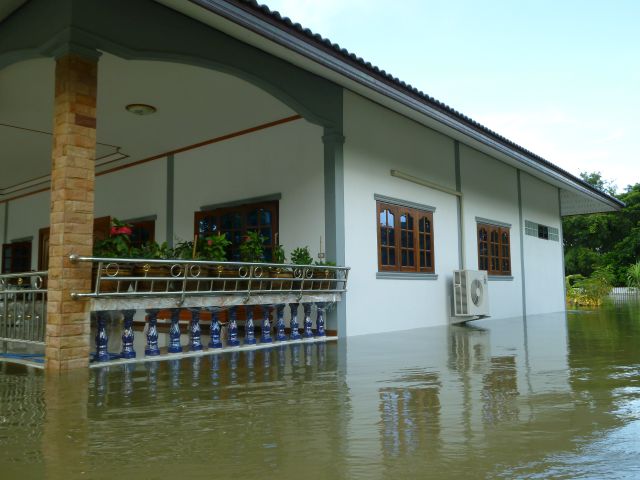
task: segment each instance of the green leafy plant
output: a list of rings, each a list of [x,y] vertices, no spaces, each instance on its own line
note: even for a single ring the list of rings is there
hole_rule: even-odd
[[[95,257],[114,258],[128,258],[136,254],[132,250],[130,238],[132,234],[131,226],[114,218],[111,223],[110,236],[95,243],[93,251]]]
[[[313,265],[313,259],[310,254],[308,245],[304,247],[299,247],[293,250],[291,254],[291,263],[298,265]]]
[[[193,241],[179,241],[173,249],[172,253],[172,257],[176,259],[190,260],[194,259],[194,245]]]
[[[336,263],[331,261],[316,261],[315,264],[317,266],[336,266]]]
[[[140,247],[137,252],[137,257],[147,259],[171,259],[173,256],[173,250],[169,247],[167,242],[163,242],[162,244],[158,244],[158,243],[154,241],[152,242],[147,242]]]
[[[627,286],[639,289],[640,287],[640,261],[637,261],[636,263],[629,266],[627,270]]]
[[[282,245],[276,245],[273,250],[273,262],[275,263],[279,263],[283,264],[286,263],[286,258],[285,251]]]
[[[264,258],[264,243],[266,239],[257,232],[255,231],[249,231],[239,248],[240,255],[242,262],[262,262]]]
[[[595,270],[591,276],[587,277],[578,274],[566,276],[565,282],[567,293],[567,301],[571,304],[581,306],[596,306],[601,305],[603,300],[611,291],[614,275],[610,267],[602,267]]]
[[[217,234],[219,235],[210,235],[199,241],[198,253],[203,259],[213,261],[227,261],[227,248],[232,244],[225,235]]]

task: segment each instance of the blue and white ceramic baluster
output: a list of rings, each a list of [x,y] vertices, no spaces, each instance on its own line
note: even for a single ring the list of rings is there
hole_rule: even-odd
[[[200,313],[200,308],[191,308],[190,311],[191,311],[190,332],[190,340],[189,351],[201,351],[203,348],[201,341]]]
[[[122,349],[120,354],[121,358],[129,359],[136,357],[136,353],[134,349],[134,343],[133,320],[136,310],[123,310],[122,313],[124,317],[123,324],[122,345]]]
[[[232,307],[229,311],[229,321],[228,336],[227,345],[231,347],[235,347],[240,345],[240,342],[238,338],[237,313],[237,307]]]
[[[157,318],[159,311],[158,309],[147,309],[146,312],[148,316],[147,343],[145,350],[145,356],[156,356],[160,354],[158,343]]]
[[[211,349],[222,348],[221,335],[221,325],[219,321],[217,311],[215,307],[210,308],[211,313],[210,336],[210,340],[208,346]]]
[[[271,354],[272,350],[273,349],[269,348],[267,349],[263,349],[262,354],[263,352],[263,378],[266,383],[270,380],[271,358]]]
[[[255,334],[254,330],[253,307],[248,305],[246,308],[246,313],[245,332],[245,336],[244,345],[252,345],[256,344]]]
[[[199,384],[200,374],[201,362],[202,358],[201,356],[197,356],[192,358],[192,382],[191,386],[196,388]]]
[[[154,398],[156,397],[157,387],[157,374],[159,362],[155,361],[145,362],[147,370],[147,381],[148,387],[147,387],[151,397]]]
[[[247,372],[247,383],[253,383],[255,380],[255,373],[254,369],[255,357],[255,350],[251,349],[245,351],[246,364]]]
[[[316,336],[321,337],[326,337],[325,326],[325,318],[324,320],[325,315],[326,303],[317,303],[316,333]]]
[[[96,346],[95,360],[99,362],[107,361],[111,358],[108,352],[108,333],[106,327],[108,312],[106,311],[96,311],[97,323],[97,329],[95,338]]]
[[[270,305],[263,305],[263,316],[262,327],[261,340],[260,338],[261,343],[272,343],[271,333],[270,314]]]
[[[276,329],[276,341],[284,341],[288,339],[285,332],[284,311],[286,304],[278,304],[276,307],[277,316]]]
[[[291,313],[290,330],[291,330],[290,335],[290,340],[298,340],[302,338],[299,331],[298,317],[298,313],[299,303],[294,303],[289,305]]]
[[[171,309],[171,324],[169,332],[169,340],[168,353],[178,353],[182,352],[182,348],[180,340],[181,338],[181,334],[179,322],[180,316],[180,309],[174,308],[176,309]]]
[[[304,319],[304,326],[303,337],[308,339],[309,338],[313,338],[312,325],[311,317],[311,313],[312,303],[303,303]]]

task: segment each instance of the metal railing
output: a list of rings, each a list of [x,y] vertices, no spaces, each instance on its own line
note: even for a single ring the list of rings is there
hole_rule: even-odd
[[[93,284],[90,292],[77,292],[73,294],[74,298],[112,299],[130,299],[159,298],[175,299],[174,305],[182,306],[189,297],[213,297],[232,296],[241,298],[243,304],[252,304],[252,297],[268,295],[286,295],[296,297],[333,294],[335,298],[346,291],[349,268],[319,265],[304,265],[186,260],[175,260],[84,257],[71,255],[71,262],[91,262],[93,266]]]
[[[46,326],[47,292],[45,285],[47,275],[46,271],[6,274],[0,275],[0,341],[11,341],[29,343],[44,344]]]

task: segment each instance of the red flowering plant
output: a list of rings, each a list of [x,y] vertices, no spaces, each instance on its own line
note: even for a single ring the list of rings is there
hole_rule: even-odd
[[[227,261],[227,250],[231,243],[227,238],[226,235],[220,234],[208,236],[198,242],[198,253],[204,260],[215,261]]]
[[[131,246],[131,239],[132,231],[131,226],[115,218],[111,222],[110,236],[102,240],[96,242],[94,246],[94,256],[108,258],[130,258],[135,256]]]

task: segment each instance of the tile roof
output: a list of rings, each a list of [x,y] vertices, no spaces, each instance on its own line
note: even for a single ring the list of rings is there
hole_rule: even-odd
[[[255,0],[226,0],[231,3],[278,27],[282,28],[300,39],[321,49],[337,58],[383,82],[433,108],[455,119],[469,127],[489,137],[507,147],[530,158],[540,164],[553,170],[578,183],[597,194],[614,201],[624,207],[624,202],[597,189],[588,183],[540,156],[510,140],[451,107],[383,70],[328,39],[293,21],[289,17],[283,16],[277,11],[273,11],[267,6],[259,3]]]

